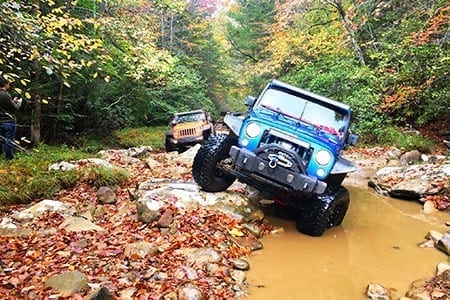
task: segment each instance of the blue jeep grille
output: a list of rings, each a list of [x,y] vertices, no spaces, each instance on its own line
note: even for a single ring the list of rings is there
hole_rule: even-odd
[[[267,145],[275,144],[287,150],[293,151],[293,152],[297,153],[302,160],[303,165],[306,167],[308,164],[310,159],[313,152],[313,149],[310,144],[303,141],[294,136],[288,135],[284,133],[272,129],[264,132],[264,133],[258,147],[261,147]],[[286,152],[288,155],[290,153]]]

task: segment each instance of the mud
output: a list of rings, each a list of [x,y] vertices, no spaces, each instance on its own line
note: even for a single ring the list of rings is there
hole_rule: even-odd
[[[376,283],[392,290],[395,299],[404,296],[410,285],[416,279],[434,276],[439,261],[447,261],[447,256],[434,248],[422,248],[418,246],[430,230],[446,231],[450,229],[444,223],[450,220],[450,214],[441,211],[428,216],[423,211],[421,203],[395,199],[378,195],[372,190],[357,182],[343,182],[350,192],[351,201],[348,213],[341,226],[327,231],[322,237],[311,237],[298,233],[292,220],[268,217],[270,225],[283,227],[285,232],[282,236],[267,236],[262,239],[264,249],[254,252],[250,259],[251,270],[246,274],[250,286],[248,299],[336,299],[366,299],[365,290],[369,283]]]

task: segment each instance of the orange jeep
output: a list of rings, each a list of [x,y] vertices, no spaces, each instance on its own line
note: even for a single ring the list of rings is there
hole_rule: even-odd
[[[193,110],[174,114],[173,118],[170,124],[170,129],[166,133],[165,146],[166,152],[175,151],[182,152],[186,150],[188,147],[207,140],[211,133],[214,133],[214,128],[210,117],[206,111],[202,110]]]

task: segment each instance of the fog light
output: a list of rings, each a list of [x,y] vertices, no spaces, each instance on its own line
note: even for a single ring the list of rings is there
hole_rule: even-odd
[[[257,169],[261,171],[264,170],[265,166],[263,162],[260,162],[257,167],[259,168]]]
[[[244,147],[247,146],[248,146],[249,142],[247,139],[243,139],[241,143]]]
[[[288,174],[286,179],[288,183],[290,183],[294,180],[294,176],[292,174]]]
[[[320,177],[324,176],[325,174],[325,173],[324,169],[318,169],[317,172],[317,176]]]

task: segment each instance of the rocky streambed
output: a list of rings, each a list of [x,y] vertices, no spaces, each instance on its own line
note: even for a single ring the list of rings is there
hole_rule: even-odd
[[[183,154],[171,153],[154,153],[148,147],[103,151],[102,158],[73,162],[64,162],[48,167],[56,173],[90,163],[110,168],[124,168],[130,172],[131,178],[127,185],[119,187],[93,187],[86,183],[81,183],[73,189],[61,191],[52,199],[41,199],[28,206],[16,206],[1,215],[0,228],[0,243],[5,246],[0,251],[0,298],[11,299],[76,298],[99,299],[218,299],[246,298],[248,291],[247,273],[250,267],[248,256],[262,248],[264,237],[282,235],[283,228],[273,227],[254,200],[254,191],[237,182],[225,192],[213,194],[200,191],[192,181],[190,167],[197,148],[192,148]],[[393,147],[350,150],[346,155],[358,163],[358,171],[350,175],[347,181],[365,185],[369,183],[380,193],[399,197],[399,190],[423,203],[427,214],[446,210],[449,186],[448,161],[446,157],[439,157],[426,161],[422,155],[415,161],[407,160]],[[441,264],[437,276],[414,284],[414,288],[407,296],[413,299],[439,299],[448,294],[448,266]],[[429,232],[421,247],[433,247],[448,254],[448,232]],[[366,296],[373,299],[391,299],[389,289],[375,283],[367,284]],[[410,189],[400,185],[402,181],[413,182],[411,173],[420,181],[422,189],[417,189],[418,183],[412,184]],[[387,166],[396,172],[378,171]]]

